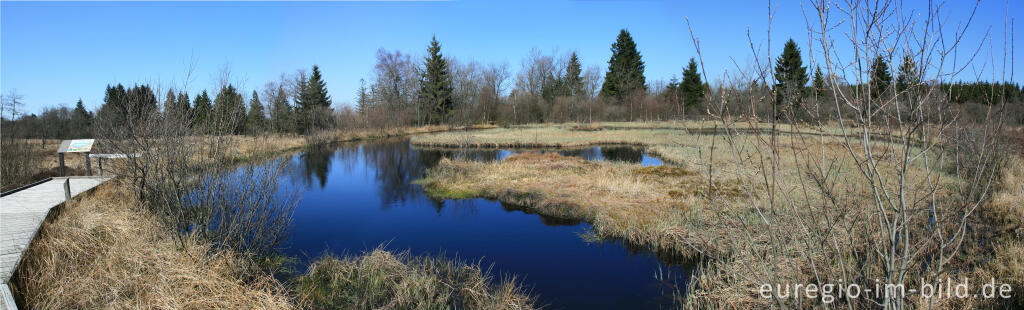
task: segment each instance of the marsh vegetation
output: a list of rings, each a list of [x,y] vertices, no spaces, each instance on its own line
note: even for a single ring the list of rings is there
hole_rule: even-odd
[[[928,3],[923,12],[905,12],[901,1],[809,1],[805,12],[806,46],[790,37],[776,54],[770,26],[765,50],[748,35],[749,62],[719,73],[705,72],[699,29],[689,29],[694,51],[679,81],[647,81],[644,61],[629,30],[618,30],[603,78],[599,67],[584,68],[577,52],[550,55],[532,49],[514,75],[504,63],[464,62],[442,53],[439,38],[430,39],[422,63],[403,51],[378,49],[369,85],[361,83],[354,105],[335,105],[317,64],[250,90],[226,65],[207,90],[191,86],[196,63],[189,59],[180,85],[107,85],[100,109],[56,107],[26,115],[21,94],[10,92],[2,98],[0,185],[5,190],[56,174],[55,139],[96,137],[103,152],[134,155],[107,165],[117,180],[70,202],[45,225],[11,281],[21,303],[31,308],[344,308],[424,309],[641,308],[731,309],[736,308],[1012,308],[1024,305],[1024,228],[1023,89],[1012,81],[985,81],[981,74],[1008,75],[991,60],[1001,54],[991,46],[960,46],[973,17],[960,24],[946,22],[947,6]],[[800,298],[759,287],[789,283],[903,286],[965,281],[985,284],[990,278],[1010,286],[1009,298],[938,298],[891,294],[854,298]],[[1004,42],[1003,63],[1012,63],[1012,45]],[[1014,26],[1003,23],[1004,41]],[[72,174],[84,163],[71,159]],[[991,59],[978,63],[980,50]],[[965,64],[957,54],[973,54]]]

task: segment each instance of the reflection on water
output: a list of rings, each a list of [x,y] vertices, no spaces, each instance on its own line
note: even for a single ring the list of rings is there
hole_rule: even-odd
[[[328,148],[314,148],[298,155],[302,161],[301,169],[295,169],[292,171],[301,173],[300,179],[307,188],[312,186],[315,178],[320,188],[325,188],[327,180],[327,172],[332,162],[331,157],[334,153],[332,149]]]
[[[490,161],[501,160],[522,150],[422,150],[411,147],[406,139],[340,145],[336,148],[311,150],[292,157],[290,180],[305,189],[294,216],[292,231],[285,253],[297,256],[306,263],[323,253],[356,253],[384,244],[392,250],[410,250],[415,254],[435,255],[440,253],[493,266],[495,272],[514,274],[525,278],[525,282],[549,309],[585,309],[658,308],[670,301],[653,275],[661,270],[678,274],[687,280],[694,264],[652,254],[642,247],[637,247],[615,240],[588,242],[579,236],[590,233],[590,226],[578,220],[558,218],[533,214],[521,207],[484,199],[473,199],[437,201],[426,196],[419,185],[412,184],[443,157]],[[614,160],[653,165],[662,164],[659,160],[646,155],[642,149],[623,147],[589,147],[556,152],[592,160]]]

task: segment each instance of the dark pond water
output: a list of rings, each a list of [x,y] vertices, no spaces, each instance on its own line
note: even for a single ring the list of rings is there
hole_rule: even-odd
[[[485,161],[500,160],[516,152],[512,150],[479,150],[458,152],[418,149],[410,146],[407,138],[345,145],[321,151],[310,151],[292,156],[291,182],[300,188],[302,199],[295,212],[292,232],[283,252],[299,257],[304,264],[328,251],[339,254],[357,254],[385,243],[390,250],[409,250],[416,255],[445,255],[471,261],[482,261],[484,266],[492,265],[496,273],[518,275],[549,309],[620,309],[659,308],[670,303],[667,291],[654,277],[659,270],[671,272],[686,280],[693,269],[691,263],[671,263],[666,257],[661,259],[645,250],[614,242],[587,242],[580,236],[591,229],[586,223],[525,213],[520,208],[485,199],[474,199],[437,201],[425,196],[420,185],[412,184],[443,157],[461,157]],[[658,159],[647,156],[642,150],[619,147],[593,147],[576,150],[559,150],[564,154],[596,160],[618,160],[653,165],[662,164]]]

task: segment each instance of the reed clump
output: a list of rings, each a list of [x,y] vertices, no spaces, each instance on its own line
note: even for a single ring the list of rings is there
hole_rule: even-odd
[[[309,271],[296,280],[296,298],[299,305],[314,309],[536,309],[535,301],[513,277],[496,281],[489,271],[479,265],[441,257],[413,256],[407,251],[393,252],[378,248],[358,256],[338,257],[329,255],[321,258],[309,267]]]

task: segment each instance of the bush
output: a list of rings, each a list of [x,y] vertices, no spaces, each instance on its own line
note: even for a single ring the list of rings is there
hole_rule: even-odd
[[[40,145],[31,144],[24,140],[18,139],[3,139],[0,143],[0,172],[0,188],[5,191],[24,185],[33,181],[33,177],[43,168],[43,157],[37,154],[42,152]]]

